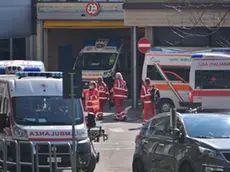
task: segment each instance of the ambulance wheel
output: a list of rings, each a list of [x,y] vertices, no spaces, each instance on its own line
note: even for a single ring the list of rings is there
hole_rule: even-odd
[[[157,106],[159,107],[157,107],[160,113],[169,112],[171,108],[174,108],[175,106],[172,100],[168,99],[161,99]]]
[[[95,155],[92,153],[91,155],[91,159],[89,164],[88,167],[77,169],[77,172],[94,172],[94,171],[96,167],[96,163],[97,163]]]
[[[86,171],[89,172],[94,172],[94,171],[96,167],[96,163],[97,163],[95,154],[93,152],[91,155],[91,159],[89,165],[90,166],[88,166]]]

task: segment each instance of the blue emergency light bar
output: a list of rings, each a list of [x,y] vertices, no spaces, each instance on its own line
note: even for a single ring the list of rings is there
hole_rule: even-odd
[[[50,77],[57,78],[62,78],[63,76],[62,72],[16,72],[16,76],[21,77],[48,77],[46,78]]]
[[[190,57],[192,58],[201,58],[205,57],[201,54],[195,54]]]

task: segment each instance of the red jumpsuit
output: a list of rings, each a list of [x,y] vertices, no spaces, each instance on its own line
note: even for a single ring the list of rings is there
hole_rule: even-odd
[[[97,86],[97,88],[99,92],[99,97],[100,107],[99,105],[100,109],[99,111],[102,113],[103,116],[103,109],[105,104],[109,97],[109,91],[107,86],[103,81],[102,83],[98,83]]]
[[[125,116],[125,113],[123,108],[122,105],[124,101],[127,97],[128,95],[128,91],[127,86],[125,81],[120,79],[116,79],[115,81],[112,89],[113,93],[114,102],[118,112],[118,116]]]
[[[156,104],[152,103],[151,98],[151,91],[153,87],[150,85],[145,85],[147,84],[143,85],[142,84],[141,93],[141,100],[143,101],[144,105],[144,121],[148,121],[150,118],[155,116],[156,114]],[[151,115],[151,116],[149,115],[150,113]]]
[[[83,95],[83,96],[85,99],[85,111],[90,112],[96,114],[99,110],[99,93],[97,89],[98,88],[95,88],[91,90],[89,89],[84,90]]]

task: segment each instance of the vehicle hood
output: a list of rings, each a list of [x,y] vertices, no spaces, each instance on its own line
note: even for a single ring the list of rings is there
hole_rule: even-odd
[[[23,126],[19,128],[26,130],[28,137],[29,140],[65,140],[72,139],[72,126],[70,125],[66,126],[62,125],[64,126]],[[87,130],[85,124],[81,124],[79,125],[75,125],[75,129],[76,137],[78,137],[83,132],[87,132]]]
[[[103,77],[104,72],[107,72],[107,70],[102,70],[104,71],[100,70],[91,70],[93,71],[87,70],[83,70],[82,73],[82,79],[85,80],[97,80],[99,76],[100,77]]]
[[[203,138],[205,139],[195,139],[198,141],[202,143],[210,146],[216,149],[221,150],[230,150],[230,139],[228,138],[221,138],[207,139]]]

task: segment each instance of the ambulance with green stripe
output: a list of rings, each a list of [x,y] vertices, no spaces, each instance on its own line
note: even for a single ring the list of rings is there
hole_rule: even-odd
[[[207,49],[196,51],[187,51],[179,49],[169,48],[152,48],[145,54],[145,58],[142,71],[142,82],[148,76],[151,80],[151,84],[155,85],[159,89],[161,97],[157,107],[160,112],[168,112],[171,107],[175,107],[180,110],[187,108],[180,106],[180,102],[189,102],[190,98],[189,94],[191,90],[189,79],[190,70],[191,64],[191,56],[195,53],[210,52],[217,53],[215,52],[225,53],[229,53],[230,49],[222,48]]]
[[[105,82],[108,86],[110,89],[112,86],[113,82],[113,78],[115,74],[119,69],[121,64],[119,64],[124,52],[122,52],[123,48],[123,43],[116,41],[112,41],[108,39],[101,39],[103,38],[95,40],[86,42],[85,46],[84,47],[81,51],[78,57],[82,67],[82,79],[83,87],[84,89],[88,88],[88,85],[90,81],[96,81],[99,77],[103,77]]]

